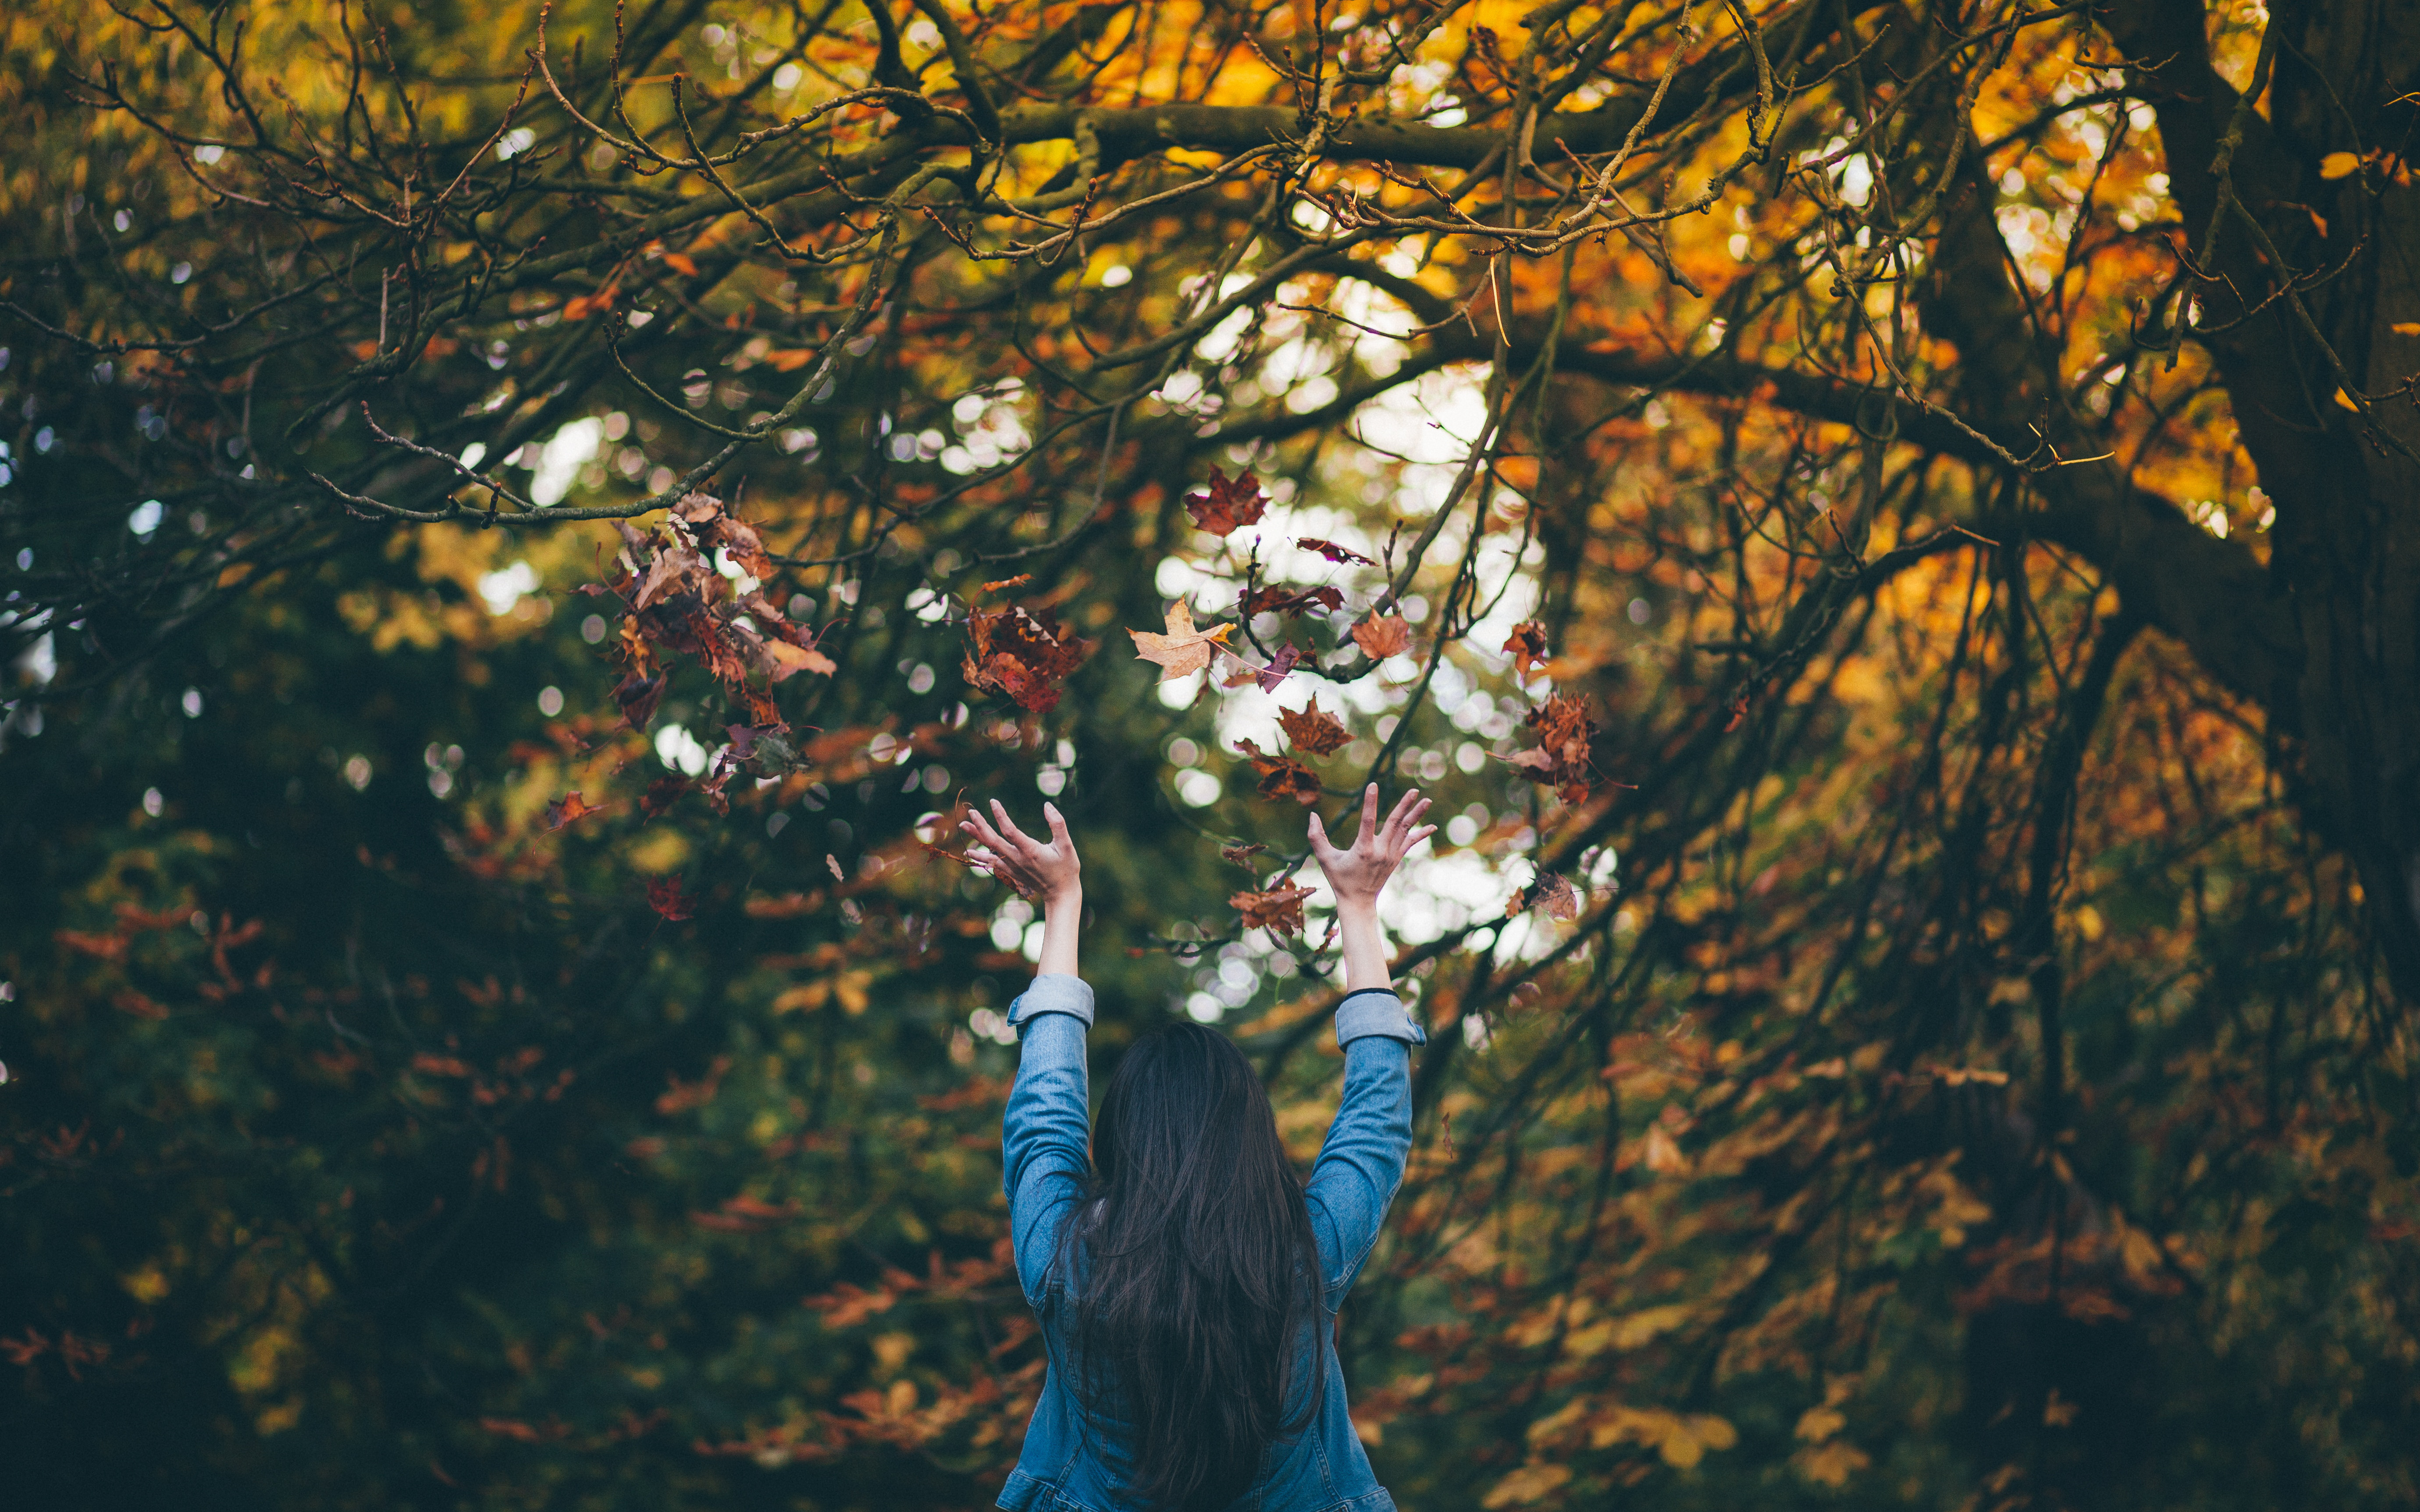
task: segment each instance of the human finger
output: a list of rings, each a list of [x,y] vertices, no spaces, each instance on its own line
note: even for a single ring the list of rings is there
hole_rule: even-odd
[[[1363,844],[1374,842],[1378,829],[1378,785],[1373,782],[1365,786],[1359,825],[1355,839],[1355,848],[1359,849]]]
[[[1063,847],[1065,854],[1071,856],[1075,853],[1072,839],[1062,814],[1052,803],[1046,802],[1043,810],[1046,821],[1049,827],[1054,846]]]
[[[970,810],[967,826],[986,849],[996,854],[1005,854],[1011,849],[1006,842],[985,820],[979,810]]]
[[[1327,836],[1321,819],[1317,812],[1313,810],[1309,817],[1308,827],[1309,841],[1314,855],[1326,866],[1326,858],[1339,854]]]
[[[1410,789],[1404,794],[1389,811],[1383,832],[1383,841],[1389,845],[1400,842],[1400,838],[1417,819],[1418,812],[1425,808],[1427,802],[1417,789]]]
[[[991,800],[998,828],[1022,850],[1029,848],[1039,848],[1038,844],[1017,827],[999,799]]]

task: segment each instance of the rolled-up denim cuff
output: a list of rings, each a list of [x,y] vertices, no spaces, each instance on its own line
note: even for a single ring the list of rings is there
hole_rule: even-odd
[[[1340,1049],[1357,1038],[1385,1037],[1418,1045],[1426,1043],[1426,1034],[1412,1019],[1392,989],[1365,989],[1350,993],[1341,1001],[1335,1015],[1336,1037]]]
[[[1091,986],[1076,975],[1047,974],[1036,976],[1026,991],[1012,1003],[1009,1025],[1021,1030],[1035,1015],[1056,1013],[1076,1017],[1089,1029],[1094,1019],[1094,994]]]

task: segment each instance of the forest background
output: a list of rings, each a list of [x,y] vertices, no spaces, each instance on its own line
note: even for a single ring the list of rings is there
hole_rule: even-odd
[[[2420,1495],[2420,1146],[2412,1006],[2420,1000],[2420,198],[2412,184],[2420,9],[2384,0],[2259,4],[1051,0],[496,4],[29,0],[6,13],[0,229],[0,1433],[11,1507],[981,1507],[1012,1463],[1043,1363],[1007,1264],[996,1142],[1033,913],[949,853],[959,802],[1063,807],[1087,858],[1098,1072],[1140,1030],[1187,1013],[1235,1035],[1308,1159],[1336,1093],[1324,895],[1296,886],[1308,809],[1335,820],[1364,779],[1433,793],[1447,828],[1390,900],[1400,980],[1425,1025],[1412,1169],[1338,1335],[1371,1458],[1403,1506],[2410,1507]]]

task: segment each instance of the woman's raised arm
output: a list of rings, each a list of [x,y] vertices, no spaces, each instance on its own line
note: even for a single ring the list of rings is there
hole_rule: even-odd
[[[1376,785],[1365,789],[1359,828],[1349,850],[1334,848],[1315,813],[1310,820],[1310,845],[1334,892],[1348,988],[1336,1014],[1336,1033],[1346,1060],[1343,1098],[1305,1192],[1321,1254],[1324,1302],[1331,1310],[1340,1304],[1373,1244],[1404,1171],[1411,1138],[1409,1048],[1426,1038],[1394,995],[1376,901],[1408,851],[1435,830],[1419,823],[1430,803],[1416,791],[1406,792],[1381,824]]]
[[[1058,1234],[1089,1169],[1089,1119],[1085,1038],[1093,1018],[1093,992],[1078,976],[1078,939],[1083,907],[1079,861],[1063,819],[1053,805],[1044,805],[1051,841],[1039,841],[1022,832],[995,799],[989,823],[977,810],[960,826],[983,844],[973,863],[1027,894],[1041,896],[1045,916],[1045,938],[1035,980],[1012,1007],[1010,1018],[1021,1043],[1018,1074],[1003,1118],[1004,1183],[1021,1286],[1031,1303],[1043,1301]]]

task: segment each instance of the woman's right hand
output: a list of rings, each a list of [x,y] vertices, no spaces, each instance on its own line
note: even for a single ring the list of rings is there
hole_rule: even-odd
[[[974,857],[976,863],[1023,894],[1054,903],[1081,898],[1080,862],[1063,819],[1053,804],[1045,803],[1043,812],[1052,838],[1046,842],[1026,835],[1013,822],[999,800],[992,800],[993,822],[987,823],[979,809],[969,808],[969,818],[959,826],[978,841],[985,849]]]
[[[1378,788],[1373,782],[1365,788],[1358,828],[1350,848],[1340,850],[1331,843],[1316,812],[1309,820],[1309,843],[1342,909],[1359,904],[1373,905],[1385,886],[1411,848],[1435,831],[1436,826],[1419,824],[1431,803],[1416,789],[1405,792],[1381,825],[1378,818]]]

